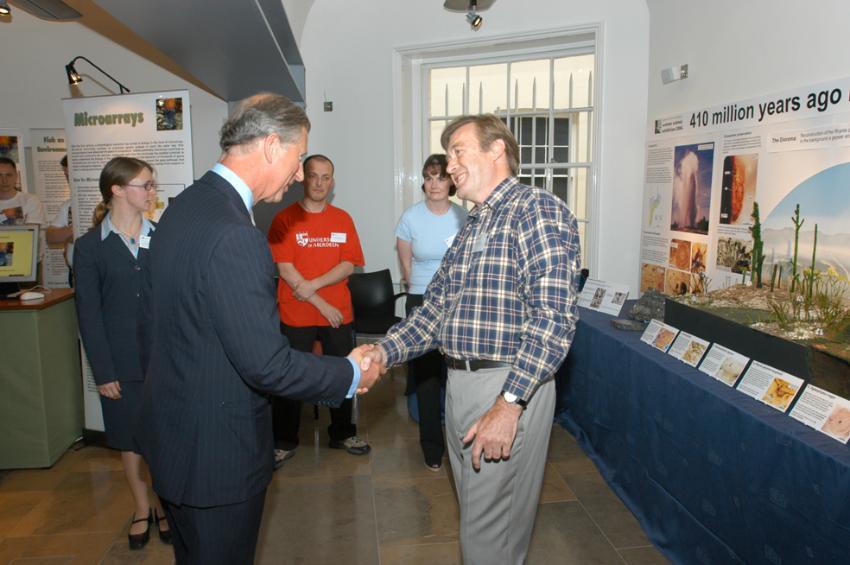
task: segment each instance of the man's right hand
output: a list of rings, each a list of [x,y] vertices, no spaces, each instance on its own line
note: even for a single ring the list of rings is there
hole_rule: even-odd
[[[361,372],[361,377],[356,393],[361,394],[368,392],[386,371],[386,367],[382,369],[382,365],[365,360],[368,352],[369,354],[374,346],[370,344],[364,344],[354,349],[349,355],[359,365]]]
[[[339,310],[323,300],[321,302],[317,302],[316,306],[320,312],[328,321],[333,328],[339,328],[343,320],[343,316],[340,310]]]
[[[102,385],[98,385],[98,390],[101,395],[107,398],[115,400],[121,398],[121,389],[119,381],[116,380]]]
[[[360,385],[357,390],[357,394],[362,394],[368,391],[387,371],[386,362],[386,355],[381,347],[370,344],[364,344],[352,351],[352,357],[356,351],[359,356],[354,359],[359,363],[361,371],[361,378]]]

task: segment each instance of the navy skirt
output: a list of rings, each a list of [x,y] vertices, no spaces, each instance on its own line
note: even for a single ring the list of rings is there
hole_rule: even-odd
[[[133,437],[133,433],[140,414],[144,383],[143,381],[135,381],[131,382],[121,382],[121,399],[110,399],[102,395],[100,396],[106,437],[107,446],[117,450],[138,452],[138,447]]]

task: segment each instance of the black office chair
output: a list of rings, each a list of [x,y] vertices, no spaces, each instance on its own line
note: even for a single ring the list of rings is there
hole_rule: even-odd
[[[406,292],[396,293],[389,269],[366,273],[354,273],[348,277],[348,286],[351,294],[354,319],[353,323],[355,334],[361,337],[378,337],[384,335],[390,327],[402,319],[395,315],[396,302],[401,296],[406,296]]]

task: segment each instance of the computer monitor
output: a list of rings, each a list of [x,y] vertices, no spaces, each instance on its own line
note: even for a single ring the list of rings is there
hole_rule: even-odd
[[[39,224],[24,224],[22,225],[0,225],[0,295],[4,296],[19,289],[19,283],[33,283],[37,281],[38,275]]]

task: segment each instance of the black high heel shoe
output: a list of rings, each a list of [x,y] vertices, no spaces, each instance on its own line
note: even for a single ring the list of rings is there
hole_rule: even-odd
[[[165,516],[159,516],[155,508],[153,514],[153,518],[157,525],[159,537],[162,542],[166,544],[171,544],[172,539],[170,529],[164,531],[161,526],[161,522],[166,520],[166,524],[168,524],[167,520]]]
[[[150,525],[152,522],[152,514],[150,510],[148,516],[143,518],[135,519],[131,522],[131,528],[134,523],[147,522],[148,526],[144,532],[140,534],[134,534],[128,533],[128,537],[129,549],[134,550],[140,550],[148,543],[150,536]]]

